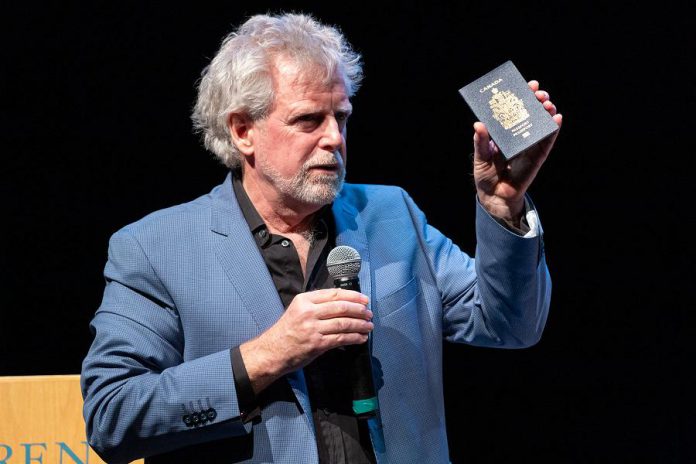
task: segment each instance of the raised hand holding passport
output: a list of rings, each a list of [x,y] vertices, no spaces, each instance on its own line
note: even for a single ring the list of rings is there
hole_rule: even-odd
[[[491,139],[487,127],[481,122],[475,122],[474,127],[474,152],[473,173],[479,201],[489,213],[514,225],[518,225],[524,208],[524,195],[536,176],[540,168],[548,156],[558,135],[558,131],[509,160],[505,158],[498,147]],[[562,124],[562,115],[558,113],[547,92],[540,89],[538,81],[532,80],[528,84],[538,100],[560,128]]]

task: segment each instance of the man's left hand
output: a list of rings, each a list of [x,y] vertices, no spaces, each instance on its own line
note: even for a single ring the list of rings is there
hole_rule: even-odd
[[[511,224],[519,224],[524,207],[524,197],[525,193],[552,149],[559,131],[525,151],[511,160],[507,161],[495,143],[491,140],[486,125],[477,121],[474,125],[474,162],[473,171],[475,183],[479,200],[490,214],[500,218]],[[562,115],[558,113],[547,92],[539,89],[539,83],[533,80],[528,83],[538,99],[560,127],[562,123]]]

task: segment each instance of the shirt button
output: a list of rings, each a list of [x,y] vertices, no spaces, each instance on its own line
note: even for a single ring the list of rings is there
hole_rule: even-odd
[[[266,238],[267,234],[267,233],[266,229],[261,229],[258,233],[258,235],[262,238]]]
[[[281,245],[284,247],[288,247],[290,245],[290,241],[286,239],[285,239],[281,241]]]

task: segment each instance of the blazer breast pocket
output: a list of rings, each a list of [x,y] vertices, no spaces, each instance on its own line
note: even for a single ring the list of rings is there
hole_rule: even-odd
[[[416,278],[412,277],[407,283],[377,300],[379,314],[382,318],[387,317],[398,312],[398,311],[407,306],[415,300],[420,292],[420,288]]]

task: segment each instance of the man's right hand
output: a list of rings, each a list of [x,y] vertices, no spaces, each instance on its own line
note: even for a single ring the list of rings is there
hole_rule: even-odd
[[[254,391],[257,394],[281,376],[301,368],[326,351],[340,346],[365,343],[373,327],[372,312],[365,306],[369,303],[368,297],[355,291],[340,289],[324,289],[298,294],[293,300],[279,320],[265,332],[240,346],[240,352]]]

